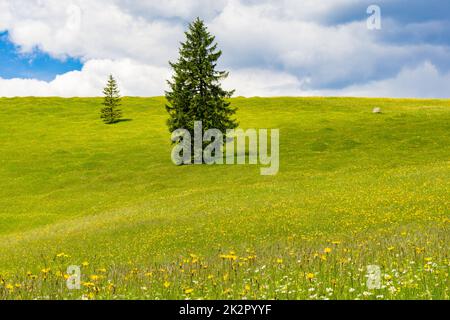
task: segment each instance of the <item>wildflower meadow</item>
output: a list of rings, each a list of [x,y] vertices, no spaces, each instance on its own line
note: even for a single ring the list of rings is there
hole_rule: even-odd
[[[109,127],[98,121],[97,107],[102,99],[14,98],[0,100],[0,299],[296,299],[319,300],[449,299],[450,101],[444,100],[325,98],[235,98],[230,100],[236,109],[240,128],[280,129],[279,173],[264,177],[258,165],[195,165],[175,166],[171,160],[171,145],[165,122],[167,118],[164,98],[123,98],[121,108],[127,119]],[[67,271],[72,265],[80,269],[79,287],[68,287],[72,275]],[[379,270],[378,285],[370,286],[370,265]],[[383,112],[371,113],[378,106]]]

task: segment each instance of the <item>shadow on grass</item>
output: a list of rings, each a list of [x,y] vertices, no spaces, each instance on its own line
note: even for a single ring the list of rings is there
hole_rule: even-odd
[[[107,123],[104,123],[110,125],[117,124],[123,122],[129,122],[134,120],[132,119],[120,119],[113,122]]]
[[[116,121],[116,123],[125,122],[129,122],[134,120],[132,119],[124,118],[126,119],[120,119]]]

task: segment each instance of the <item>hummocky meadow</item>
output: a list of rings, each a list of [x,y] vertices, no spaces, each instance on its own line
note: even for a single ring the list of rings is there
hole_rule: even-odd
[[[0,299],[449,299],[450,145],[450,100],[363,99],[351,98],[235,98],[231,101],[241,128],[280,128],[280,172],[274,176],[261,176],[258,165],[195,165],[178,167],[172,164],[170,137],[166,124],[167,116],[164,98],[124,98],[122,108],[125,119],[113,125],[104,125],[98,117],[102,98],[15,98],[0,100]],[[82,281],[80,290],[69,290],[66,285],[69,265],[81,266]],[[371,265],[380,266],[382,286],[374,290],[367,287],[367,268]],[[372,114],[373,107],[381,107],[383,114]]]

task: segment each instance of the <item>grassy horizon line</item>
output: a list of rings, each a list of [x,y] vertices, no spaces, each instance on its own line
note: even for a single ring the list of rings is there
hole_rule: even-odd
[[[427,100],[436,101],[445,101],[450,100],[450,98],[438,98],[430,97],[426,98],[400,97],[370,97],[348,96],[234,96],[229,99],[350,99],[373,100],[408,100],[429,101]],[[102,96],[75,96],[71,97],[55,96],[26,96],[4,97],[0,97],[0,99],[99,99],[104,97]],[[165,96],[130,96],[121,96],[125,99],[131,98],[154,99],[165,99]]]

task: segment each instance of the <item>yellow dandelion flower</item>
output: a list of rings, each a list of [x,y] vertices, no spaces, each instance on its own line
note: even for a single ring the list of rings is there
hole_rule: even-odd
[[[168,288],[172,285],[171,284],[169,281],[165,281],[163,285],[165,289],[166,288]]]
[[[232,292],[232,289],[231,288],[228,288],[224,289],[223,293],[226,294],[228,294]]]
[[[59,253],[55,256],[58,258],[70,258],[70,255],[67,254],[63,252]]]
[[[228,254],[224,254],[220,255],[220,259],[221,258],[225,260],[228,260],[233,261],[237,260],[238,257],[233,253],[234,254],[230,253]]]
[[[95,284],[91,282],[84,282],[81,284],[85,287],[90,288],[95,287]]]
[[[310,280],[314,279],[315,278],[315,274],[313,273],[308,273],[306,276],[307,279]]]
[[[332,249],[328,247],[324,249],[324,253],[328,254],[332,252]]]
[[[190,288],[188,288],[184,290],[184,293],[190,295],[188,294],[192,294],[194,291],[194,289]]]
[[[134,268],[129,272],[132,274],[138,274],[139,270],[138,268]]]
[[[92,281],[97,281],[101,278],[97,275],[91,275],[90,278]]]
[[[192,264],[194,264],[198,262],[199,260],[199,256],[195,254],[191,253],[190,256],[192,260],[191,261]]]
[[[85,267],[89,266],[89,262],[85,261],[84,262],[83,261],[81,265],[83,266],[81,267]]]
[[[424,252],[425,250],[425,248],[423,247],[416,247],[415,249],[417,254],[420,254]]]

